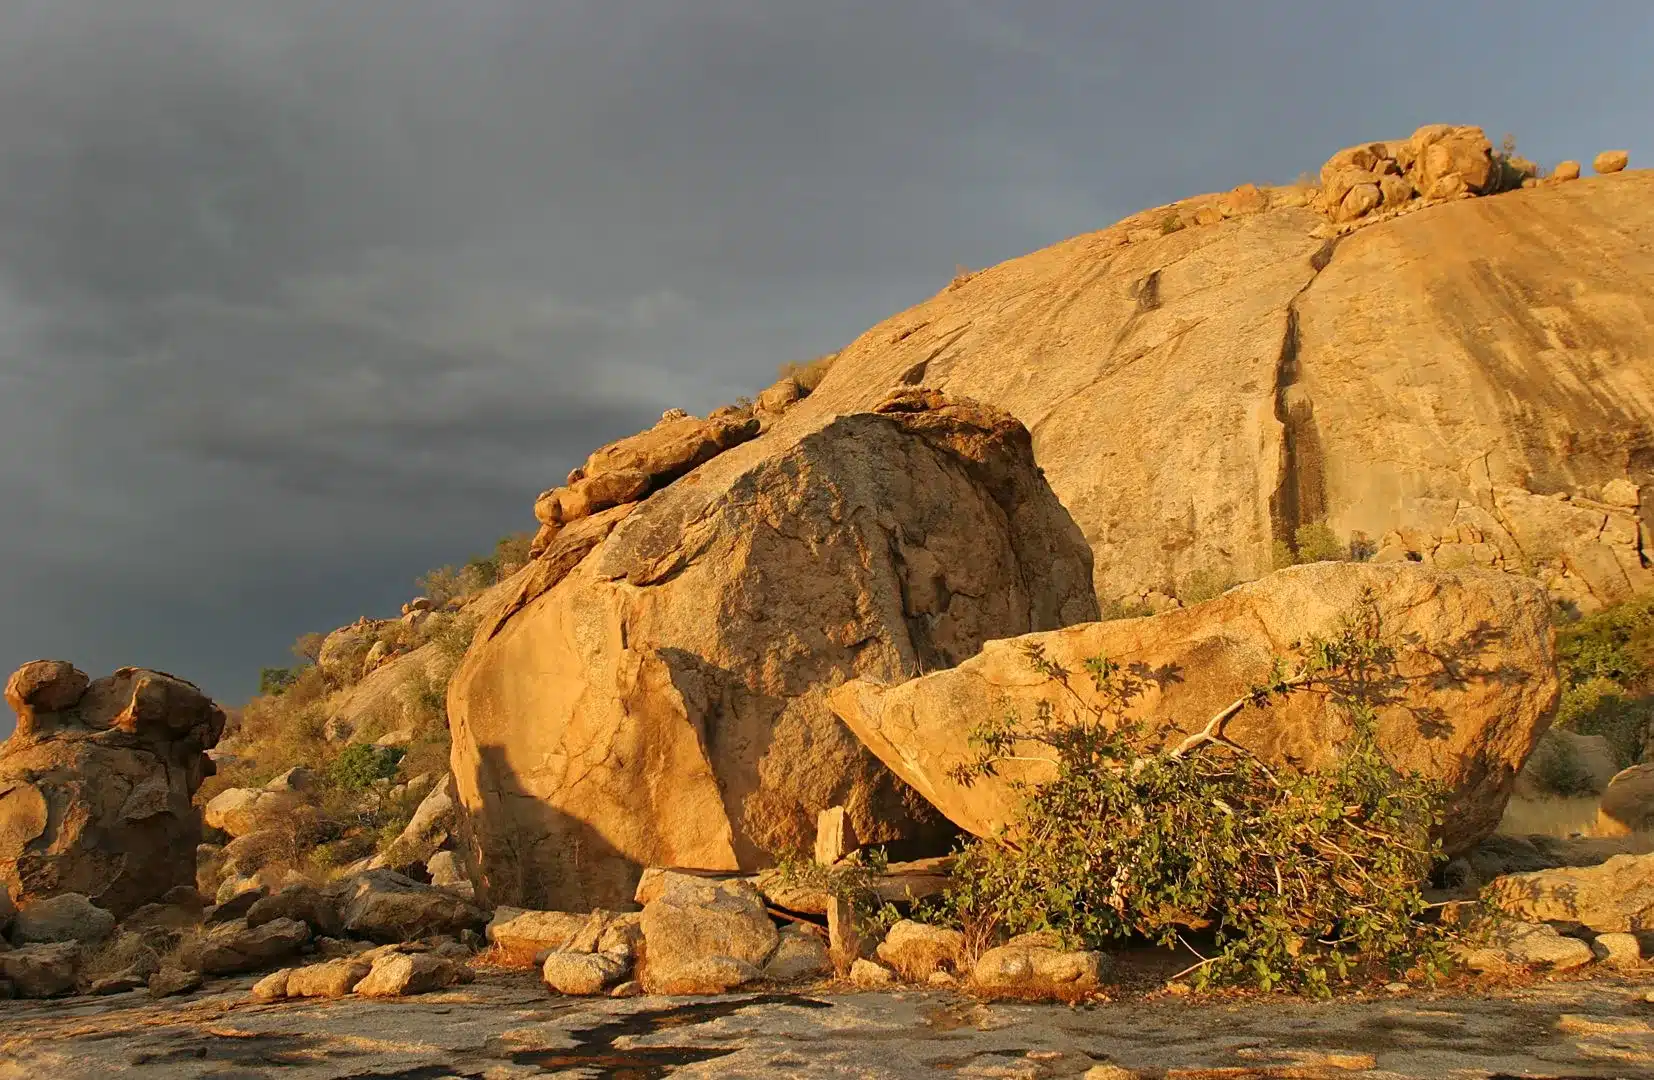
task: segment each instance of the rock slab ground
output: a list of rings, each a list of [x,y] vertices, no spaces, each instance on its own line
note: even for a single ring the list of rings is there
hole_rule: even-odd
[[[947,992],[739,996],[721,1000],[549,999],[533,973],[492,973],[474,984],[395,1003],[345,999],[256,1004],[247,998],[252,979],[218,982],[196,999],[152,1002],[142,993],[44,1003],[7,1003],[7,1029],[0,1041],[0,1080],[72,1080],[110,1076],[178,1080],[279,1075],[295,1080],[377,1076],[512,1080],[550,1075],[710,1078],[891,1078],[953,1076],[1111,1080],[1179,1075],[1360,1080],[1500,1076],[1594,1078],[1645,1076],[1654,1071],[1654,978],[1560,982],[1475,997],[1423,994],[1315,1003],[1284,999],[1209,1003],[1167,998],[1079,1007],[985,1004]]]

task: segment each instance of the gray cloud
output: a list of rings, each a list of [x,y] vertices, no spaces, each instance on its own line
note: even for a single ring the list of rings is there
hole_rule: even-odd
[[[1292,177],[1340,145],[1448,117],[1520,132],[1525,150],[1546,159],[1650,142],[1647,6],[1599,4],[1588,21],[1541,6],[1421,5],[1378,23],[1336,5],[1018,3],[960,0],[903,3],[598,0],[0,0],[0,611],[0,668],[49,654],[101,671],[129,662],[177,670],[233,701],[296,634],[394,607],[419,571],[485,549],[499,533],[528,526],[531,499],[599,443],[640,428],[668,405],[704,410],[764,385],[779,362],[825,352],[944,284],[957,264],[987,265],[1189,192]]]

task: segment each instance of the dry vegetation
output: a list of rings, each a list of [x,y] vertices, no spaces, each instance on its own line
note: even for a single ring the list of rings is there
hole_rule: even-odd
[[[305,634],[293,646],[296,664],[262,671],[260,693],[231,715],[217,774],[203,785],[198,798],[204,804],[229,787],[259,787],[297,765],[309,768],[320,778],[320,788],[288,812],[272,816],[260,833],[239,840],[220,865],[204,864],[206,878],[277,866],[321,879],[332,869],[375,854],[397,855],[389,848],[423,798],[448,770],[449,738],[445,704],[447,684],[469,644],[475,623],[465,603],[527,564],[528,535],[516,534],[501,539],[491,555],[430,571],[416,585],[434,606],[428,614],[337,630],[324,667],[321,661],[329,634]],[[393,745],[373,745],[394,732]]]

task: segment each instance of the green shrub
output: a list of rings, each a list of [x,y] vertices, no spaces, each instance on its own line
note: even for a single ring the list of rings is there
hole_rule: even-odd
[[[1564,687],[1554,726],[1587,735],[1601,735],[1606,741],[1617,766],[1623,769],[1640,762],[1654,724],[1654,697],[1632,694],[1610,679],[1598,677],[1577,685]]]
[[[1566,797],[1586,795],[1596,792],[1596,779],[1582,760],[1578,751],[1572,743],[1561,739],[1547,738],[1541,740],[1533,756],[1534,776],[1545,790]]]
[[[1160,222],[1159,229],[1161,235],[1169,235],[1185,228],[1186,224],[1179,215],[1174,212],[1166,215]]]
[[[352,743],[343,749],[328,767],[327,775],[330,782],[344,791],[358,792],[370,787],[375,781],[393,778],[406,751],[400,747],[377,747],[361,743]]]
[[[1440,856],[1432,831],[1441,823],[1444,794],[1438,784],[1393,770],[1377,748],[1375,706],[1399,693],[1394,650],[1384,639],[1370,593],[1336,638],[1304,642],[1292,667],[1278,659],[1270,677],[1173,750],[1158,750],[1129,714],[1147,684],[1142,673],[1101,657],[1085,665],[1101,702],[1061,724],[1048,704],[1030,721],[1015,717],[984,723],[972,735],[979,756],[955,775],[966,783],[993,773],[1000,760],[1036,755],[1056,764],[1056,778],[1036,788],[1017,784],[1023,800],[1015,828],[1002,838],[969,842],[954,870],[954,887],[931,913],[976,934],[1052,930],[1087,948],[1135,934],[1168,946],[1188,943],[1185,930],[1208,930],[1216,937],[1213,952],[1192,970],[1197,983],[1250,981],[1265,989],[1283,986],[1319,994],[1379,969],[1393,973],[1415,967],[1430,979],[1445,965],[1447,929],[1418,920],[1426,906],[1419,889]],[[1316,773],[1270,767],[1223,736],[1234,715],[1304,691],[1323,696],[1338,709],[1349,731],[1335,764]],[[1028,659],[1046,677],[1068,686],[1071,675],[1034,647]]]
[[[1323,523],[1310,523],[1298,527],[1294,537],[1298,562],[1303,563],[1345,560],[1349,555],[1349,548],[1337,536],[1330,527]]]
[[[266,667],[261,669],[260,675],[259,692],[262,695],[278,696],[287,690],[298,678],[299,668]]]
[[[1202,569],[1192,573],[1178,590],[1178,599],[1186,605],[1200,603],[1219,596],[1238,583],[1233,575],[1219,570]]]

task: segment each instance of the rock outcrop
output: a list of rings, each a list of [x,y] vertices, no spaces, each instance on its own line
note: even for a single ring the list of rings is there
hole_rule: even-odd
[[[825,705],[826,690],[857,674],[890,680],[958,663],[989,639],[1096,618],[1087,547],[1034,465],[1026,428],[997,409],[908,389],[863,412],[731,448],[645,501],[577,520],[518,579],[519,594],[482,628],[449,688],[454,772],[484,895],[491,902],[569,908],[623,905],[647,864],[725,870],[760,868],[773,853],[809,848],[818,812],[842,804],[862,841],[877,844],[948,833],[843,727]]]
[[[1052,774],[1045,763],[1005,762],[994,776],[963,786],[949,772],[972,756],[969,734],[977,718],[1015,714],[1031,720],[1044,702],[1059,720],[1074,715],[1073,695],[1088,703],[1097,699],[1083,662],[1101,655],[1141,672],[1147,684],[1130,711],[1150,732],[1163,731],[1167,743],[1180,741],[1267,677],[1273,657],[1312,635],[1333,636],[1369,588],[1375,594],[1384,634],[1397,646],[1395,701],[1380,708],[1379,740],[1391,763],[1444,781],[1451,791],[1443,841],[1449,853],[1465,849],[1494,831],[1520,767],[1549,723],[1558,695],[1547,600],[1537,584],[1504,574],[1438,571],[1410,564],[1320,563],[1283,570],[1199,605],[1147,618],[1094,623],[987,644],[982,653],[955,668],[891,687],[864,678],[841,686],[831,696],[832,707],[880,758],[965,830],[988,836],[1012,822],[1017,800],[1011,780],[1038,782]],[[1247,708],[1227,727],[1227,736],[1269,760],[1313,766],[1328,760],[1346,727],[1323,696],[1299,694],[1261,709]],[[1075,675],[1063,687],[1036,671],[1023,650],[1032,644]]]
[[[226,721],[223,712],[195,686],[170,675],[128,667],[95,681],[64,661],[40,661],[25,665],[8,679],[4,696],[18,718],[15,732],[0,748],[0,882],[17,904],[62,893],[77,892],[118,917],[195,881],[195,850],[201,839],[201,822],[190,799],[214,767],[204,752],[215,745]]]
[[[1131,606],[1211,595],[1214,587],[1267,574],[1305,526],[1325,525],[1337,542],[1444,567],[1483,566],[1532,574],[1584,610],[1651,587],[1642,530],[1654,512],[1639,493],[1654,481],[1654,270],[1654,173],[1630,171],[1481,198],[1413,199],[1405,216],[1369,215],[1353,233],[1327,239],[1328,219],[1284,189],[1203,198],[1211,212],[1200,222],[1164,207],[977,273],[870,330],[841,351],[817,389],[779,420],[766,440],[872,404],[893,382],[917,383],[996,404],[1030,427],[1039,465],[1093,547],[1099,597]]]

